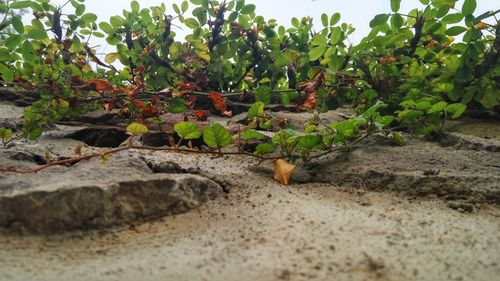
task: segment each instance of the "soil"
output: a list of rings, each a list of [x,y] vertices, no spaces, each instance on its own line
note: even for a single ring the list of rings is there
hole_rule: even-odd
[[[19,234],[7,229],[0,231],[0,280],[283,280],[495,280],[500,274],[500,206],[499,202],[500,154],[494,138],[483,139],[455,132],[453,138],[439,136],[436,143],[417,138],[409,138],[410,153],[404,154],[405,149],[389,145],[375,138],[367,140],[362,147],[347,155],[334,155],[297,170],[290,186],[283,186],[272,180],[270,162],[255,168],[255,163],[236,157],[216,158],[159,152],[145,152],[140,154],[153,172],[168,176],[180,169],[185,173],[209,179],[219,185],[224,191],[200,206],[187,212],[150,220],[108,225],[100,228],[65,231],[50,235]],[[20,144],[28,155],[43,155],[46,150],[56,151],[60,156],[71,155],[73,146],[82,142],[65,138],[70,128],[58,125],[58,129],[45,134],[38,144],[26,142]],[[96,149],[84,145],[84,153]]]

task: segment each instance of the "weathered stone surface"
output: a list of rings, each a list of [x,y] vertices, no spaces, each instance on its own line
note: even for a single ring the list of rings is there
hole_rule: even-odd
[[[1,87],[0,85],[0,100],[3,101],[10,101],[14,103],[18,106],[29,106],[35,101],[40,98],[39,94],[35,92],[31,91],[27,91],[22,89],[18,89],[10,87]]]
[[[402,147],[392,146],[378,142],[372,138],[363,144],[361,148],[348,153],[326,158],[311,167],[315,174],[312,180],[349,186],[353,186],[371,190],[397,191],[412,195],[435,195],[450,198],[462,198],[472,201],[500,203],[500,153],[491,151],[487,148],[470,150],[443,147],[438,144],[412,138],[407,145]],[[484,140],[471,136],[462,135],[459,137],[469,139],[473,144],[482,143]]]
[[[154,173],[138,154],[123,153],[115,156],[104,165],[97,159],[81,162],[71,167],[55,167],[36,174],[21,175],[11,174],[0,174],[0,227],[26,230],[37,233],[52,233],[66,230],[102,227],[185,212],[216,196],[222,190],[218,184],[206,178],[197,175]],[[1,152],[1,166],[15,166],[19,168],[34,167],[34,163],[17,161],[9,158],[10,152]],[[175,170],[160,168],[155,172],[175,172]]]

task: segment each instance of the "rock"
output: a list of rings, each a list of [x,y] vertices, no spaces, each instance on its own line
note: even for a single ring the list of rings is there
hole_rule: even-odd
[[[313,164],[315,173],[311,181],[331,183],[336,185],[349,186],[371,190],[384,191],[396,191],[405,193],[412,196],[419,195],[433,195],[449,198],[466,196],[471,201],[496,203],[500,205],[500,153],[491,151],[490,146],[477,147],[477,150],[455,150],[414,138],[408,138],[408,144],[402,147],[390,146],[379,144],[370,138],[361,147],[349,153],[345,153],[329,156]],[[468,138],[463,135],[459,138]]]
[[[1,87],[0,85],[0,100],[2,101],[6,101],[13,102],[15,105],[20,106],[28,106],[32,104],[32,103],[40,98],[39,94],[35,92],[31,91],[27,91],[22,89],[18,89],[11,87]]]
[[[450,146],[456,149],[475,150],[480,151],[482,150],[496,152],[500,152],[500,141],[493,138],[489,139],[476,137],[471,135],[465,135],[460,133],[452,132],[442,132],[433,138],[443,146]]]
[[[5,228],[13,227],[35,233],[54,233],[68,230],[104,227],[186,212],[200,205],[220,193],[223,189],[216,183],[200,175],[170,173],[178,170],[159,167],[155,174],[138,154],[124,152],[113,156],[111,160],[103,164],[99,158],[78,163],[70,167],[54,167],[35,174],[20,175],[16,174],[0,174],[0,227]],[[3,151],[0,158],[0,166],[15,166],[19,168],[33,168],[37,164],[9,159],[9,152]]]

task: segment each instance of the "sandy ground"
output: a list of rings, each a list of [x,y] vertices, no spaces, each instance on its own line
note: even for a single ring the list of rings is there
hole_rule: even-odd
[[[461,213],[447,207],[446,203],[438,199],[404,197],[398,194],[366,192],[327,184],[310,184],[283,186],[277,184],[265,175],[251,172],[237,159],[214,159],[150,153],[148,158],[168,157],[186,166],[198,167],[206,174],[212,174],[217,181],[232,187],[229,192],[191,212],[154,221],[111,230],[73,233],[62,236],[45,237],[0,235],[0,280],[182,280],[431,280],[496,280],[500,274],[500,210],[497,206],[483,204],[473,213]]]

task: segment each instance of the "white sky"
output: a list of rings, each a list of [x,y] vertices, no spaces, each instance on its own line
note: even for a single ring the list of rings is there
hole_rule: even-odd
[[[377,14],[390,12],[390,0],[277,0],[246,0],[247,5],[251,3],[256,5],[256,14],[264,16],[264,18],[269,19],[273,18],[277,20],[280,25],[291,26],[290,21],[294,17],[312,16],[315,20],[315,25],[321,28],[320,17],[322,13],[327,13],[329,16],[338,11],[342,16],[341,22],[351,23],[356,28],[356,32],[350,38],[353,43],[359,42],[370,30],[369,25],[370,20]],[[108,21],[111,16],[121,14],[123,9],[130,9],[130,0],[86,0],[84,4],[87,8],[86,12],[91,12],[97,14],[100,21]],[[165,3],[173,16],[176,13],[171,8],[173,3],[181,3],[183,0],[138,0],[142,8],[153,6]],[[478,5],[475,15],[483,12],[500,8],[500,0],[477,0]],[[407,12],[412,9],[417,7],[421,8],[424,6],[417,0],[402,0],[400,12]],[[66,0],[51,0],[52,3],[59,4],[66,2]],[[463,1],[459,1],[455,8],[461,9]],[[176,30],[178,35],[184,34],[182,31]],[[186,28],[185,32],[190,30]]]

